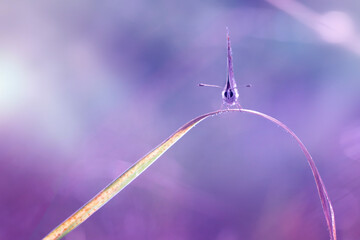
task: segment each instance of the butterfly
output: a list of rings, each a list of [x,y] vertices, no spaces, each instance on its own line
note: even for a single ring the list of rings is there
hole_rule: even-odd
[[[241,109],[241,105],[239,104],[238,99],[239,95],[237,85],[234,76],[233,67],[232,54],[230,38],[228,27],[227,30],[227,77],[226,81],[225,86],[222,92],[223,106],[225,106],[229,108],[234,106],[240,109]],[[220,87],[221,86],[208,84],[200,83],[199,86],[211,87],[222,88]],[[244,85],[247,87],[251,87],[250,83],[249,85]]]

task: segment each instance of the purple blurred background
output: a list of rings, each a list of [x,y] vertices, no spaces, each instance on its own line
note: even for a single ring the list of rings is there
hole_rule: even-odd
[[[69,216],[127,168],[189,120],[203,113],[218,109],[221,105],[220,90],[196,87],[199,82],[223,85],[226,77],[226,25],[231,30],[235,75],[239,85],[252,84],[252,88],[240,88],[240,100],[243,107],[261,111],[281,120],[297,133],[314,157],[334,205],[340,240],[360,240],[360,24],[358,0],[335,1],[309,0],[298,2],[281,0],[255,1],[144,1],[64,1],[0,1],[0,239],[40,239]],[[290,136],[270,122],[248,114],[225,114],[207,120],[192,130],[143,174],[65,239],[213,239],[217,240],[300,239],[328,239],[328,233],[312,174],[300,149]]]

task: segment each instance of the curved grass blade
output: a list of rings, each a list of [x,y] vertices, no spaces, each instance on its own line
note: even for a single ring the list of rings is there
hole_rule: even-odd
[[[197,124],[208,117],[213,116],[222,112],[226,112],[228,110],[220,110],[214,112],[208,113],[200,116],[188,122],[162,143],[138,161],[100,192],[93,198],[62,223],[46,236],[44,240],[60,239],[78,226],[99,209],[124,188],[144,171],[153,163],[174,144],[192,128]]]
[[[322,206],[325,217],[329,232],[331,240],[337,240],[336,233],[335,217],[333,207],[322,179],[320,175],[313,159],[309,152],[305,146],[295,133],[284,124],[278,120],[270,116],[260,112],[252,110],[245,109],[241,109],[240,111],[249,113],[260,116],[271,121],[276,124],[282,128],[292,136],[296,140],[304,154],[307,160],[313,174]]]
[[[303,151],[313,173],[327,224],[330,234],[331,240],[336,240],[336,231],[334,213],[332,205],[323,182],[312,158],[305,146],[297,136],[288,127],[278,120],[263,113],[252,110],[244,109],[227,109],[225,110],[220,110],[202,115],[188,122],[167,139],[149,153],[139,160],[119,177],[116,179],[100,192],[92,199],[62,223],[45,237],[44,240],[60,239],[78,226],[99,209],[124,188],[144,171],[193,127],[203,120],[210,116],[214,116],[221,113],[230,112],[245,112],[260,116],[271,121],[281,127],[292,136],[293,136]]]

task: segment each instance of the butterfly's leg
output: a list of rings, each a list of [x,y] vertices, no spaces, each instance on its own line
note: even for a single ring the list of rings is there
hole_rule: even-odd
[[[223,102],[221,106],[220,110],[229,110],[230,108],[229,104],[225,102]]]
[[[242,109],[242,108],[239,102],[237,101],[236,100],[235,107],[237,109]]]

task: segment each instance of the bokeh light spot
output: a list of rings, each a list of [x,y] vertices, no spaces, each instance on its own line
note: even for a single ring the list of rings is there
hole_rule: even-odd
[[[354,33],[354,29],[352,21],[350,17],[346,14],[342,12],[336,11],[332,11],[322,15],[319,19],[315,28],[323,39],[328,42],[333,43],[342,43],[352,39]]]

